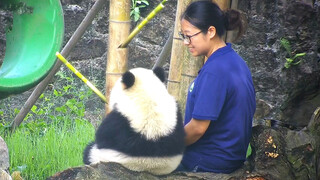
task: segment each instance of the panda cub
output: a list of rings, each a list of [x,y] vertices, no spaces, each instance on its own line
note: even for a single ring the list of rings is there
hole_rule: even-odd
[[[84,155],[83,160],[85,164],[92,164],[100,161],[111,162],[116,162],[121,164],[129,169],[136,171],[146,171],[158,175],[166,174],[170,173],[177,168],[182,158],[184,147],[184,135],[183,121],[177,104],[174,98],[168,92],[164,84],[165,78],[165,74],[163,68],[157,68],[153,70],[149,70],[141,68],[135,68],[123,74],[121,78],[115,83],[110,95],[110,112],[103,121],[96,132],[95,141],[89,144],[84,151]]]

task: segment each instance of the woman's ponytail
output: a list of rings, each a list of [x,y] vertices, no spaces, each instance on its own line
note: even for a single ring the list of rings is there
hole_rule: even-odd
[[[221,37],[225,34],[226,30],[233,30],[238,28],[238,34],[236,38],[237,39],[243,34],[244,30],[243,19],[244,19],[239,11],[231,9],[224,11],[221,10],[217,4],[211,1],[207,0],[203,0],[199,1],[196,1],[190,4],[180,18],[186,20],[196,27],[200,29],[204,33],[206,33],[209,27],[213,26],[216,28],[218,36]]]
[[[245,28],[243,20],[244,19],[242,15],[239,11],[232,9],[226,9],[228,10],[224,11],[225,25],[227,31],[230,30],[234,30],[238,29],[238,33],[235,39],[235,40],[242,36]]]

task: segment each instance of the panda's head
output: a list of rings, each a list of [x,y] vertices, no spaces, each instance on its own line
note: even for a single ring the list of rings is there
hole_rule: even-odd
[[[131,127],[137,132],[143,135],[148,139],[156,140],[160,137],[170,134],[174,129],[177,122],[177,111],[178,111],[176,103],[173,97],[168,92],[164,83],[165,79],[165,74],[163,68],[155,68],[154,70],[150,70],[142,68],[136,68],[126,72],[125,72],[119,80],[115,84],[110,95],[110,110],[115,110],[119,112],[128,119]]]

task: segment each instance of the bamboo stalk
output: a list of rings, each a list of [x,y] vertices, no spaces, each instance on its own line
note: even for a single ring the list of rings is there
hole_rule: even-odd
[[[120,44],[119,48],[126,48],[127,46],[131,41],[142,29],[151,19],[155,17],[155,15],[159,13],[165,6],[163,5],[169,0],[163,0],[154,10],[150,12],[147,16],[142,22],[138,24],[130,34],[126,40],[121,44]]]
[[[94,91],[107,105],[108,103],[105,97],[94,85],[73,66],[58,52],[56,52],[56,55],[60,61],[61,60],[74,74],[76,74],[91,90]]]
[[[130,14],[131,0],[110,0],[109,19],[109,34],[107,58],[106,77],[106,97],[109,101],[110,92],[115,83],[122,74],[127,70],[128,52],[128,48],[118,48],[120,43],[124,41],[128,37],[130,30]],[[108,106],[106,106],[106,113],[110,112],[109,111]]]

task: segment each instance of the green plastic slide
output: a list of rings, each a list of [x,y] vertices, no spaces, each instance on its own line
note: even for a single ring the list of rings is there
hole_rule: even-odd
[[[39,83],[48,73],[53,66],[56,60],[55,53],[60,50],[63,41],[64,31],[64,26],[63,13],[60,0],[0,0],[5,3],[23,5],[28,11],[24,12],[20,9],[13,11],[13,24],[9,31],[6,34],[6,48],[5,55],[2,66],[0,68],[0,100],[12,94],[20,93],[30,89]]]

